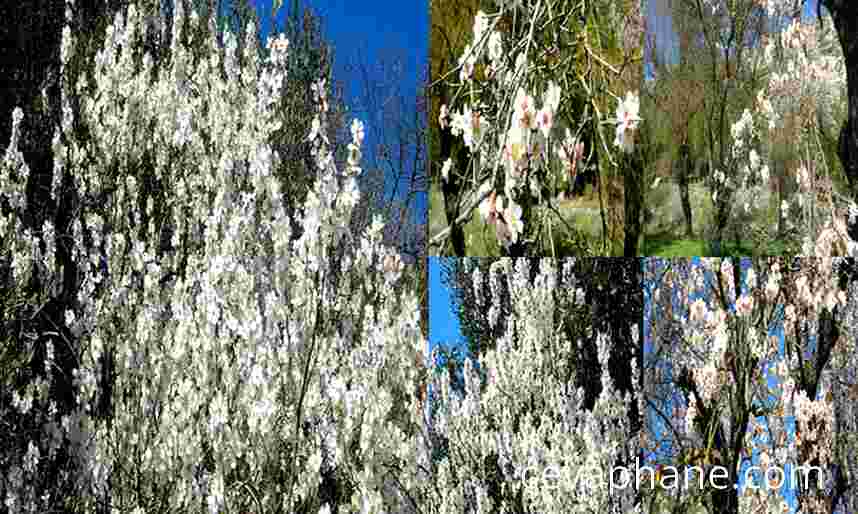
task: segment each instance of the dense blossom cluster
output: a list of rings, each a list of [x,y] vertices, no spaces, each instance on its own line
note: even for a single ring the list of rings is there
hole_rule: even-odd
[[[423,349],[416,295],[399,285],[404,268],[397,251],[382,244],[383,223],[379,218],[363,233],[348,233],[350,215],[361,197],[357,182],[365,127],[354,121],[347,165],[338,171],[326,139],[326,86],[322,81],[313,87],[318,111],[310,136],[318,178],[297,215],[302,234],[294,234],[273,169],[280,158],[267,143],[279,124],[273,108],[283,84],[288,43],[283,37],[268,40],[269,60],[261,62],[255,50],[256,29],[248,25],[245,56],[237,56],[237,40],[227,31],[222,51],[213,39],[199,59],[181,41],[187,15],[177,1],[169,62],[155,75],[151,55],[141,52],[141,5],[133,3],[109,25],[95,63],[94,84],[62,84],[63,119],[54,139],[54,195],[64,175],[70,174],[81,204],[72,220],[72,256],[81,280],[75,304],[64,316],[74,340],[53,343],[70,344],[79,366],[74,370],[77,410],[57,420],[46,402],[52,375],[17,392],[13,406],[1,406],[3,418],[46,406],[41,425],[22,455],[0,448],[0,461],[11,463],[0,476],[0,497],[16,512],[47,512],[60,498],[38,495],[38,460],[64,446],[75,459],[74,492],[88,513],[104,502],[130,512],[148,512],[155,499],[177,511],[294,511],[298,506],[334,511],[336,506],[314,504],[322,477],[337,472],[351,488],[344,501],[360,512],[408,511],[411,505],[402,491],[415,487],[418,413],[409,407]],[[38,235],[24,229],[19,216],[0,217],[0,245],[11,254],[14,284],[25,285],[32,272],[44,283],[63,284],[55,265],[55,231],[49,221]],[[15,109],[12,139],[0,169],[0,192],[21,213],[28,168],[16,146],[22,111]],[[71,30],[63,29],[63,66],[76,45]],[[79,141],[70,127],[74,121],[90,128],[90,140]],[[70,96],[80,98],[80,120],[73,120]],[[107,395],[113,408],[108,420],[99,409]],[[386,470],[400,468],[395,485]],[[102,380],[112,366],[111,389]],[[200,21],[192,12],[190,30]],[[158,193],[143,184],[158,183]]]
[[[432,513],[482,513],[510,511],[526,504],[528,511],[549,513],[628,512],[636,510],[634,487],[610,491],[608,473],[617,462],[629,466],[637,455],[637,434],[629,427],[629,411],[633,402],[642,402],[641,396],[619,393],[608,371],[611,343],[604,333],[597,338],[602,390],[591,410],[583,406],[583,390],[574,387],[568,377],[574,373],[573,355],[581,341],[568,341],[558,323],[559,295],[569,295],[574,302],[579,294],[579,288],[559,285],[560,276],[567,276],[571,261],[544,259],[540,261],[501,258],[490,267],[493,303],[499,303],[500,282],[507,283],[512,299],[512,312],[497,346],[480,357],[477,362],[466,361],[464,372],[465,393],[459,396],[452,387],[450,374],[444,371],[432,384],[439,406],[431,420],[432,430],[448,449],[434,465],[434,481],[427,502]],[[481,287],[483,275],[477,267],[473,272],[473,287]],[[496,461],[498,474],[487,472],[483,463]],[[628,372],[636,378],[640,370],[632,360]],[[530,265],[538,266],[532,282]],[[497,316],[490,316],[494,323],[499,322]]]
[[[442,179],[447,182],[450,173],[458,173],[465,182],[471,203],[466,212],[478,208],[484,222],[493,229],[500,244],[506,248],[520,241],[525,232],[532,233],[538,210],[528,208],[544,206],[555,198],[547,192],[555,190],[558,177],[572,185],[585,164],[584,146],[576,134],[585,129],[586,119],[572,120],[560,116],[564,101],[571,99],[571,92],[562,90],[557,78],[541,79],[546,75],[536,63],[536,55],[544,50],[539,48],[534,33],[535,29],[548,32],[566,30],[556,22],[564,17],[549,14],[556,8],[568,8],[570,4],[547,7],[537,2],[515,3],[499,2],[500,11],[490,14],[480,11],[475,16],[472,42],[466,46],[458,62],[458,87],[464,100],[457,110],[445,104],[440,107],[439,124],[442,130],[450,129],[454,136],[460,137],[470,152],[472,170],[456,169],[448,158],[442,165]],[[635,136],[640,120],[638,94],[631,91],[618,100],[615,118],[602,120],[600,112],[596,123],[608,122],[616,125],[615,146],[627,154],[634,149]],[[520,32],[505,35],[498,27],[502,17],[509,15],[509,8],[517,9],[516,16],[526,20]]]
[[[654,295],[652,318],[654,353],[668,351],[669,364],[678,374],[683,368],[689,370],[683,404],[664,411],[682,440],[674,443],[699,447],[713,444],[741,470],[751,465],[767,468],[813,463],[828,473],[839,465],[836,455],[840,448],[850,448],[847,429],[835,418],[836,399],[834,383],[838,376],[854,376],[854,336],[830,339],[822,320],[841,311],[854,312],[854,301],[840,289],[833,260],[808,258],[787,269],[779,259],[758,262],[703,259],[696,264],[675,262],[666,270],[653,263],[647,267],[653,281],[666,291]],[[765,488],[762,474],[756,484],[762,489],[744,487],[739,490],[739,512],[779,512],[785,507],[784,496],[777,488]],[[728,446],[711,439],[716,432],[727,441],[740,434],[743,446],[738,455],[732,455]],[[802,501],[810,512],[813,504],[821,508],[814,481]],[[816,380],[804,370],[809,361],[821,368]],[[755,412],[744,425],[737,423],[743,411]],[[657,399],[664,394],[652,389],[647,392]],[[787,427],[790,416],[796,421],[793,428]],[[668,337],[680,330],[680,338]],[[846,320],[851,333],[855,327]]]
[[[858,248],[848,235],[846,228],[847,214],[856,209],[854,203],[838,197],[828,176],[824,172],[827,165],[816,141],[805,135],[820,131],[835,131],[839,128],[846,91],[846,66],[833,23],[827,11],[823,11],[821,24],[789,17],[792,7],[781,1],[768,1],[766,7],[771,16],[781,16],[791,20],[785,29],[766,40],[755,56],[770,72],[763,89],[758,92],[752,117],[747,113],[733,125],[734,150],[741,150],[743,137],[756,130],[760,144],[775,132],[787,130],[786,120],[791,120],[801,144],[795,175],[799,190],[790,198],[784,199],[780,207],[787,225],[799,229],[802,255],[821,257],[856,254]],[[748,152],[738,160],[739,180],[747,181],[747,177],[758,174],[760,188],[768,185],[767,149],[758,143],[759,154]],[[745,187],[741,200],[747,210],[756,192]]]

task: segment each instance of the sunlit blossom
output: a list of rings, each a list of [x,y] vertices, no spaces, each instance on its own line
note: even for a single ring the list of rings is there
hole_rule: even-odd
[[[351,125],[351,131],[354,142],[359,146],[362,145],[365,135],[363,122],[357,119],[354,119]]]
[[[748,316],[752,311],[754,302],[752,296],[747,295],[743,295],[736,300],[736,311],[738,315],[743,316]]]
[[[625,153],[631,153],[634,148],[634,140],[638,125],[641,120],[639,116],[639,98],[637,93],[629,91],[624,99],[618,103],[616,114],[616,137],[614,143],[617,146],[622,148]]]
[[[442,166],[442,178],[446,183],[449,179],[449,173],[452,168],[453,164],[452,158],[447,158]]]
[[[526,130],[532,130],[536,128],[536,113],[533,98],[525,92],[525,90],[521,88],[517,91],[514,104],[515,109],[514,125]]]
[[[521,206],[510,200],[503,213],[510,232],[512,241],[515,242],[519,240],[519,235],[523,233],[524,225],[521,217],[523,211]]]

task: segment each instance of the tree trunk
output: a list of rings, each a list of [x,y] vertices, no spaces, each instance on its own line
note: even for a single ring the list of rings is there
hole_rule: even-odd
[[[680,165],[678,171],[678,177],[679,190],[685,225],[685,236],[689,238],[693,237],[693,227],[692,212],[690,200],[689,185],[692,164],[689,149],[685,145],[682,150]]]
[[[451,173],[446,181],[442,180],[442,192],[444,200],[444,207],[446,218],[451,230],[450,239],[455,255],[461,257],[465,256],[465,239],[463,227],[455,222],[459,215],[458,201],[461,190],[461,185],[455,173]],[[457,170],[463,170],[462,163],[468,161],[460,155],[453,156],[454,137],[450,130],[440,129],[440,164],[448,158],[453,158]],[[446,95],[442,94],[438,101],[446,104]]]
[[[714,203],[715,213],[715,224],[714,229],[710,243],[710,251],[712,256],[717,257],[722,257],[722,244],[730,213],[730,207],[720,195]]]
[[[848,115],[840,134],[839,150],[841,162],[850,187],[853,200],[858,199],[858,6],[855,2],[843,0],[822,0],[821,2],[831,13],[845,59],[847,75]],[[858,225],[849,225],[849,234],[854,239],[858,239]]]
[[[690,201],[689,187],[687,179],[680,182],[680,194],[685,223],[685,236],[689,238],[693,238],[693,228],[692,213]]]
[[[641,233],[642,188],[641,186],[642,174],[638,159],[626,159],[627,166],[624,173],[624,190],[623,194],[624,200],[624,257],[633,257],[638,255],[638,245]]]
[[[786,229],[782,206],[785,199],[785,174],[784,170],[780,169],[781,163],[776,159],[773,163],[773,167],[772,171],[776,174],[777,192],[777,213],[777,235],[778,239],[782,239],[784,237]]]

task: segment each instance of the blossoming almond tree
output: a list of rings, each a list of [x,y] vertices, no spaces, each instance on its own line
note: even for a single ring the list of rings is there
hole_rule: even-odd
[[[629,72],[640,45],[634,39],[637,2],[604,8],[594,5],[546,0],[498,4],[500,9],[494,13],[477,12],[473,27],[473,39],[463,50],[457,66],[438,80],[448,80],[455,92],[449,105],[441,105],[438,126],[461,139],[470,159],[453,167],[449,155],[441,155],[443,181],[465,185],[460,196],[445,188],[445,203],[456,203],[457,209],[447,209],[447,214],[458,213],[458,219],[448,219],[449,227],[432,238],[431,245],[441,245],[476,209],[505,252],[512,256],[548,253],[556,257],[553,231],[567,232],[567,238],[578,232],[559,211],[555,198],[564,182],[572,185],[585,166],[592,166],[602,175],[598,162],[620,167],[619,156],[632,151],[639,120],[637,92],[625,89],[637,76]],[[608,251],[604,206],[602,202],[602,244],[582,251],[603,254]],[[616,126],[616,137],[612,140],[603,134],[603,124]],[[610,34],[598,34],[602,23],[611,25]],[[583,18],[586,23],[569,25],[563,20]],[[616,108],[616,118],[610,117],[607,111]],[[591,67],[600,71],[592,73],[583,72]],[[637,232],[631,237],[637,243]]]
[[[802,255],[821,257],[853,255],[856,250],[847,228],[858,212],[854,199],[845,191],[839,191],[833,175],[836,165],[825,151],[823,137],[832,132],[830,139],[836,141],[836,129],[845,113],[847,86],[847,69],[830,14],[826,11],[820,13],[820,23],[793,19],[779,37],[770,39],[763,52],[771,72],[771,78],[765,91],[760,91],[758,103],[760,112],[767,114],[769,127],[782,132],[787,139],[799,142],[795,150],[797,165],[794,171],[796,191],[791,197],[781,199],[781,210]],[[782,16],[789,7],[774,1],[771,7],[773,14]],[[798,76],[811,77],[813,80],[799,80]]]
[[[785,505],[785,494],[765,482],[777,484],[777,475],[767,475],[769,468],[802,465],[818,466],[827,475],[840,473],[839,449],[848,447],[849,432],[836,430],[832,397],[837,377],[845,377],[844,367],[854,364],[854,342],[838,336],[839,311],[848,301],[838,282],[835,266],[830,259],[804,259],[789,267],[777,259],[733,263],[729,260],[705,259],[700,262],[651,260],[646,268],[653,285],[651,309],[653,361],[667,362],[667,367],[656,367],[648,390],[660,418],[667,421],[676,448],[696,447],[716,450],[730,473],[727,484],[742,484],[741,490],[691,490],[673,494],[692,495],[705,493],[715,512],[781,512]],[[832,485],[823,477],[823,492],[818,489],[815,473],[809,485],[802,484],[798,494],[801,507],[807,512],[829,512],[837,506],[822,501],[824,488]],[[749,465],[761,466],[756,474],[746,475]],[[748,486],[751,479],[759,490]],[[788,417],[796,421],[790,429]]]
[[[59,418],[45,400],[52,376],[33,384],[0,412],[5,420],[25,413],[35,404],[46,408],[40,425],[30,432],[25,450],[3,448],[0,496],[12,511],[43,512],[59,507],[84,512],[236,511],[247,512],[412,512],[420,446],[415,392],[423,348],[416,295],[404,281],[399,254],[381,244],[383,224],[378,220],[360,234],[344,230],[359,197],[361,122],[354,122],[348,167],[336,170],[325,135],[327,104],[316,89],[317,117],[309,141],[315,146],[316,180],[299,215],[304,231],[295,239],[272,168],[279,158],[266,143],[278,124],[271,108],[285,77],[282,65],[289,45],[283,37],[269,41],[270,61],[262,63],[254,51],[237,56],[235,38],[227,32],[223,51],[211,40],[201,42],[209,51],[195,60],[188,33],[201,21],[178,1],[175,9],[169,62],[154,74],[152,56],[141,50],[142,13],[151,5],[133,2],[108,29],[95,63],[95,82],[62,83],[63,119],[54,136],[54,195],[68,185],[78,199],[71,224],[73,262],[77,272],[78,293],[61,329],[47,345],[46,368],[52,368],[51,348],[64,345],[75,355],[74,384],[76,411]],[[10,259],[13,284],[25,284],[34,277],[62,292],[61,270],[56,268],[57,232],[50,220],[35,234],[22,223],[27,167],[13,137],[0,170],[0,194],[14,209],[0,217],[0,244]],[[53,489],[38,489],[41,460],[59,450],[73,455],[72,492],[59,498]],[[61,63],[75,50],[75,38],[68,26],[63,31]],[[255,29],[250,25],[245,49],[254,49]],[[16,109],[12,133],[26,114]],[[74,98],[81,105],[79,119],[69,104]],[[89,138],[78,138],[81,125],[88,129]]]
[[[728,3],[718,0],[703,2],[686,2],[697,18],[701,34],[712,57],[711,98],[706,103],[708,131],[707,144],[711,173],[707,180],[715,212],[712,240],[712,252],[720,253],[720,243],[728,226],[751,234],[763,244],[776,237],[785,241],[788,250],[818,257],[852,254],[855,250],[846,229],[858,210],[851,198],[838,192],[832,177],[833,168],[823,139],[839,121],[846,99],[847,71],[829,10],[821,10],[816,20],[802,20],[799,4],[790,0],[774,0],[763,3],[752,1]],[[779,222],[777,235],[773,234],[769,222],[748,225],[747,218],[752,211],[760,209],[759,199],[766,197],[773,171],[793,162],[798,164],[783,172],[797,179],[797,193],[788,197],[779,187]],[[731,102],[743,92],[746,100],[734,113]],[[726,76],[718,75],[718,66],[726,67]],[[759,40],[759,44],[747,45],[748,40]]]
[[[444,447],[435,460],[425,463],[431,470],[431,480],[426,486],[426,512],[449,513],[515,512],[520,513],[605,512],[630,512],[636,509],[637,495],[633,486],[611,489],[609,474],[614,465],[633,466],[638,450],[638,433],[628,417],[633,405],[642,412],[637,386],[639,374],[636,359],[619,361],[616,368],[631,378],[632,392],[620,393],[609,369],[610,349],[629,341],[613,341],[603,332],[596,337],[599,391],[590,407],[585,407],[585,390],[575,387],[576,376],[584,371],[581,339],[589,337],[590,325],[573,332],[578,341],[567,336],[567,327],[579,325],[568,305],[577,306],[581,289],[575,285],[574,267],[573,259],[500,259],[492,263],[489,270],[492,301],[488,306],[490,323],[503,334],[494,346],[476,359],[464,361],[464,393],[458,393],[447,370],[435,376],[429,393],[437,402],[431,420],[431,444]],[[472,284],[477,298],[482,300],[485,276],[480,267],[474,267]],[[510,311],[501,317],[501,291],[509,291]],[[617,473],[614,478],[620,484],[627,480]]]

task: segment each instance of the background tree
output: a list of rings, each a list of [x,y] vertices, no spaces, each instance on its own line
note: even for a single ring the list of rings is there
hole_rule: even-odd
[[[444,352],[442,379],[432,383],[438,396],[432,418],[438,434],[435,464],[441,489],[453,487],[452,496],[464,491],[466,512],[474,510],[481,489],[485,491],[484,507],[490,499],[493,512],[500,512],[503,504],[513,512],[531,512],[534,507],[526,500],[533,492],[511,477],[510,467],[523,464],[508,453],[502,439],[493,450],[462,448],[459,434],[447,428],[452,424],[467,426],[488,419],[488,432],[501,429],[512,442],[547,422],[546,416],[555,416],[550,400],[528,390],[534,381],[559,380],[559,390],[580,391],[581,405],[568,411],[585,416],[587,412],[597,412],[609,391],[603,391],[604,377],[610,376],[614,387],[626,394],[632,394],[642,385],[633,380],[629,365],[640,362],[639,316],[634,316],[637,295],[626,296],[629,318],[620,320],[603,339],[597,340],[592,334],[609,325],[608,306],[626,293],[641,291],[634,284],[640,269],[637,259],[607,259],[563,260],[465,258],[447,260],[444,271],[451,286],[464,330],[471,334],[469,341],[479,354],[475,355],[468,350]],[[489,404],[495,396],[491,392],[503,375],[499,361],[512,365],[516,353],[534,344],[540,345],[541,357],[531,356],[531,365],[543,359],[554,364],[535,367],[532,380],[519,381],[524,389],[511,393],[510,403],[522,404],[514,410],[511,420],[493,418]],[[638,408],[631,401],[618,423],[628,428],[629,453],[612,461],[612,465],[629,465],[637,454],[637,432],[642,426]],[[575,496],[578,489],[562,487],[553,497],[558,505],[585,504],[589,499]],[[612,512],[625,502],[640,501],[633,493],[619,494],[601,507]],[[501,338],[495,339],[475,328],[483,324],[492,332],[503,326]],[[457,415],[459,401],[475,410],[468,416]],[[447,375],[451,388],[458,390],[459,400],[447,398]],[[455,469],[470,470],[466,474],[441,472],[451,462]],[[610,347],[611,359],[601,360],[606,354],[598,348],[602,343]],[[544,448],[547,454],[562,444],[558,439]],[[549,281],[545,273],[554,263],[558,264]],[[519,443],[511,442],[512,453],[518,452]],[[575,456],[566,453],[566,464],[570,465]],[[534,301],[533,294],[546,295],[542,301]],[[522,312],[525,305],[532,306],[529,316]],[[537,437],[551,437],[548,428]],[[467,363],[450,362],[464,356]],[[540,330],[548,330],[540,338],[534,332]],[[555,423],[566,423],[552,417]]]
[[[705,144],[710,173],[720,170],[724,173],[730,173],[732,141],[730,130],[731,125],[741,111],[741,104],[732,102],[741,99],[746,103],[763,84],[762,70],[755,64],[751,47],[759,42],[765,31],[765,14],[752,2],[740,2],[732,5],[728,11],[726,4],[718,4],[714,13],[710,12],[699,3],[682,1],[678,8],[689,13],[681,18],[692,25],[684,31],[696,36],[691,41],[701,38],[706,58],[707,73],[704,105],[705,127]],[[714,200],[714,224],[710,238],[713,254],[720,255],[721,245],[730,216],[733,203],[732,194],[721,188]]]
[[[689,189],[690,182],[694,179],[695,163],[700,160],[699,151],[703,146],[693,139],[692,126],[695,116],[701,112],[704,100],[705,79],[701,64],[702,50],[696,43],[694,24],[687,10],[669,3],[668,9],[672,31],[678,35],[678,61],[674,63],[665,58],[666,49],[656,47],[655,33],[651,35],[649,43],[655,85],[644,90],[653,94],[645,96],[655,110],[662,112],[667,121],[666,129],[670,131],[666,143],[667,154],[666,159],[672,172],[671,176],[676,182],[681,203],[685,226],[685,237],[693,237],[693,217]]]
[[[636,1],[617,4],[559,4],[540,10],[539,16],[556,11],[555,15],[539,22],[541,29],[533,32],[526,30],[529,22],[521,13],[531,15],[536,4],[528,4],[527,11],[507,10],[500,14],[496,28],[510,41],[505,45],[518,46],[521,41],[533,37],[533,48],[528,47],[528,67],[541,70],[537,77],[527,78],[526,90],[544,91],[549,80],[560,86],[563,96],[554,126],[567,127],[584,144],[586,159],[577,172],[582,176],[594,171],[594,182],[598,187],[602,237],[600,241],[586,241],[579,228],[574,227],[553,204],[558,185],[574,179],[561,163],[554,162],[556,169],[547,170],[537,186],[548,206],[522,199],[524,238],[501,250],[503,255],[516,256],[564,253],[623,253],[626,245],[634,256],[640,237],[638,226],[643,198],[635,161],[615,158],[598,119],[604,121],[617,109],[617,91],[638,90],[642,74],[634,63],[640,60],[642,21]],[[483,168],[475,175],[475,159],[495,160],[494,150],[483,149],[473,155],[463,146],[456,147],[449,127],[443,130],[434,109],[429,123],[438,123],[438,136],[430,136],[440,154],[433,167],[434,182],[445,196],[445,204],[459,206],[464,209],[450,222],[455,212],[447,212],[447,228],[432,236],[434,243],[445,245],[449,237],[457,255],[464,255],[455,248],[464,244],[464,230],[460,233],[457,225],[470,220],[473,211],[480,202],[482,186],[501,187],[488,181]],[[447,13],[464,11],[445,8],[443,2],[436,2],[440,14],[433,16],[433,25],[439,25],[437,40],[432,43],[433,63],[446,64],[446,69],[433,71],[433,85],[443,82],[448,91],[438,105],[447,105],[450,119],[467,96],[473,101],[491,88],[493,77],[488,63],[475,63],[474,84],[461,84],[455,79],[474,29],[457,19],[445,24]],[[508,106],[500,105],[473,105],[484,119],[499,120],[485,130],[503,132],[507,113],[494,112]],[[553,25],[563,20],[579,20],[574,33]],[[494,23],[495,6],[473,4],[472,10],[482,7]],[[451,165],[446,181],[438,173],[449,157]],[[629,210],[628,225],[623,222],[624,208]],[[630,181],[627,197],[623,193],[626,179]],[[559,234],[555,245],[552,222]],[[453,44],[454,37],[463,37],[463,42]],[[466,184],[468,193],[464,196],[459,192]]]
[[[568,342],[569,347],[561,351],[568,360],[564,380],[583,391],[583,408],[592,410],[602,390],[600,378],[603,369],[598,359],[597,334],[609,335],[611,357],[608,363],[608,372],[618,390],[625,394],[642,388],[642,382],[633,384],[633,377],[628,371],[629,362],[643,363],[641,315],[643,304],[640,286],[640,263],[638,259],[587,258],[559,260],[556,292],[553,296],[555,309],[552,323]],[[452,387],[465,395],[465,359],[471,359],[475,362],[497,346],[507,329],[510,317],[514,315],[514,301],[508,282],[494,277],[492,271],[507,262],[515,266],[521,259],[528,263],[530,287],[538,287],[538,259],[448,258],[441,261],[443,281],[449,289],[453,306],[459,319],[466,347],[441,347],[436,350],[436,366],[450,374]],[[634,432],[643,427],[637,404],[629,407],[627,421]],[[446,448],[444,439],[436,441],[436,448]],[[492,498],[497,502],[501,499],[498,491]],[[533,414],[538,415],[538,405],[533,405]],[[615,465],[630,465],[627,461]]]

